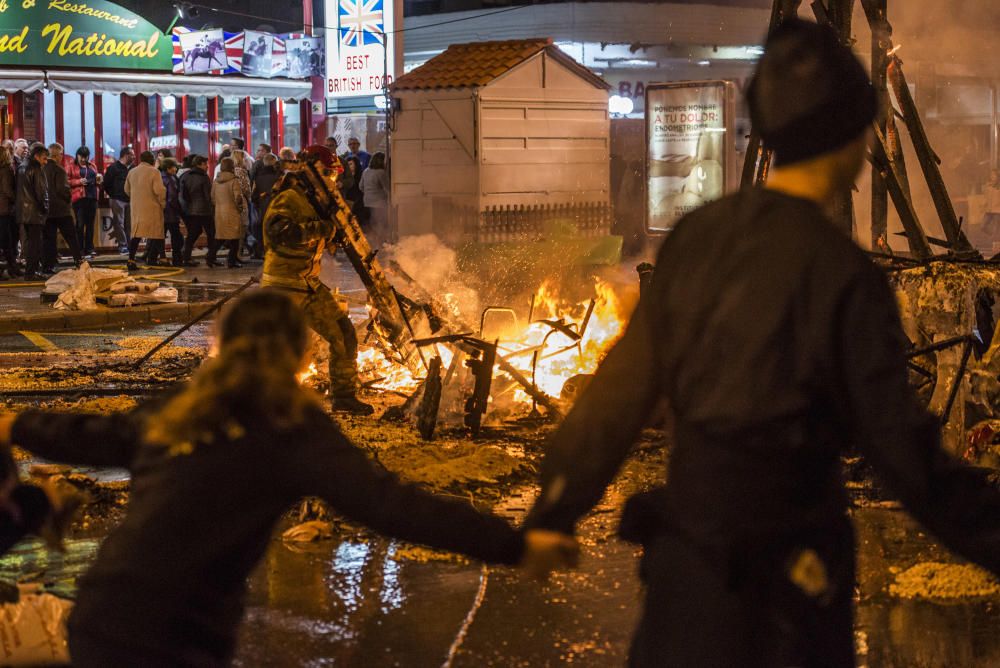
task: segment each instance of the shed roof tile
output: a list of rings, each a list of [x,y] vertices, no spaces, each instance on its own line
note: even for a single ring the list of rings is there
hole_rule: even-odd
[[[480,87],[486,85],[543,50],[547,50],[580,74],[599,86],[606,85],[601,79],[554,46],[550,38],[484,42],[451,45],[443,52],[398,79],[392,86],[393,90],[420,90],[450,88]]]

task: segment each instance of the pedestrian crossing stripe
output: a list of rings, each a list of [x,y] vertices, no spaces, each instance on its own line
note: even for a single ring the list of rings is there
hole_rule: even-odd
[[[46,352],[59,350],[59,347],[40,333],[28,331],[20,331],[19,333],[41,350]]]

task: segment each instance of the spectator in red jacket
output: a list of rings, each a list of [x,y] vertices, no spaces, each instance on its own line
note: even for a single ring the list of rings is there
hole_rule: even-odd
[[[86,146],[81,146],[76,152],[75,158],[65,168],[69,179],[72,205],[75,217],[78,242],[82,255],[92,257],[96,255],[94,247],[94,224],[97,212],[98,196],[98,188],[102,181],[102,176],[94,163],[90,161],[90,149]]]

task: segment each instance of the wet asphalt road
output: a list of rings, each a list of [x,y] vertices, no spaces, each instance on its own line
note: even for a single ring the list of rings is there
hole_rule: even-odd
[[[247,613],[240,639],[237,662],[241,666],[544,666],[555,665],[612,666],[624,664],[630,635],[640,610],[641,592],[636,576],[638,551],[613,537],[619,508],[628,495],[656,483],[663,470],[655,451],[633,458],[596,511],[581,526],[585,553],[580,569],[540,585],[507,568],[483,570],[478,564],[451,560],[420,561],[407,557],[406,546],[364,532],[342,531],[332,540],[292,547],[276,538],[250,582]],[[859,547],[858,664],[863,666],[910,667],[1000,667],[1000,600],[940,603],[900,600],[887,594],[891,567],[906,568],[921,561],[953,559],[899,510],[865,507],[854,510]],[[100,536],[72,540],[66,555],[48,553],[36,542],[26,542],[0,562],[0,578],[44,581],[71,593],[75,579],[93,560]],[[17,334],[0,338],[0,367],[44,359],[68,363],[66,349],[89,348],[92,355],[115,350],[122,336],[164,336],[173,326],[161,326],[144,330],[66,333],[44,337],[54,348],[38,347],[39,340]],[[513,492],[497,509],[516,522],[531,503],[534,491],[530,486]],[[209,329],[204,324],[179,341],[180,345],[203,346]]]

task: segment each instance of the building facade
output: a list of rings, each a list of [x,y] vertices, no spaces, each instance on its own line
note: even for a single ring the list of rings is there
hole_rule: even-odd
[[[215,30],[199,32],[171,25],[172,35],[123,7],[104,0],[95,0],[85,5],[58,5],[54,3],[10,4],[4,12],[0,36],[0,139],[22,139],[61,143],[71,155],[80,145],[90,147],[92,158],[102,170],[127,145],[139,150],[167,148],[180,157],[192,152],[207,156],[214,166],[223,144],[236,135],[246,140],[248,146],[260,143],[298,148],[311,140],[311,79],[282,76],[252,76],[234,69],[233,58],[242,53],[243,35]],[[277,62],[280,40],[276,37],[267,54]],[[181,33],[204,37],[203,44],[188,43]],[[199,49],[214,56],[215,60],[189,57]]]

